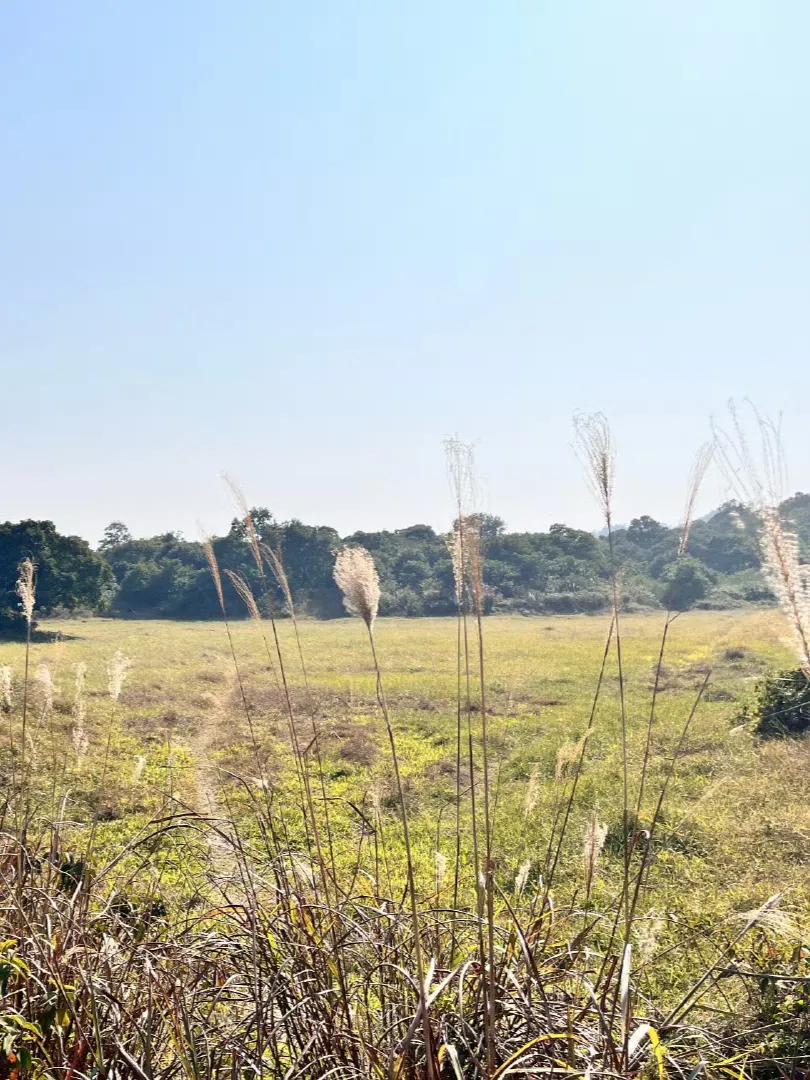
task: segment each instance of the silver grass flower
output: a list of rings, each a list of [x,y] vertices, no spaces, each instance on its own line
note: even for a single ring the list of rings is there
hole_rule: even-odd
[[[607,526],[611,527],[612,517],[612,503],[615,468],[615,449],[607,419],[601,412],[592,414],[581,414],[574,417],[575,440],[577,452],[583,464],[587,478],[601,508]]]
[[[245,605],[250,617],[259,622],[261,621],[261,615],[253,593],[245,579],[237,572],[226,569],[224,572],[228,578]]]
[[[598,866],[599,861],[607,836],[608,826],[599,822],[595,810],[585,830],[583,852],[586,880],[586,895],[589,897]]]
[[[798,538],[794,532],[785,528],[775,507],[762,507],[759,512],[761,525],[760,534],[760,547],[763,560],[763,573],[791,629],[791,642],[799,661],[807,673],[810,673],[810,566],[801,563]]]
[[[110,698],[115,702],[119,700],[123,687],[129,671],[132,666],[132,662],[119,648],[114,655],[107,669],[108,675],[108,689]]]
[[[236,481],[227,474],[223,474],[222,479],[229,488],[240,512],[257,569],[262,573],[262,564],[261,545],[252,515],[244,495]]]
[[[686,554],[694,516],[695,503],[701,486],[714,455],[715,447],[713,443],[707,443],[700,448],[697,454],[691,471],[686,502],[682,521],[679,545],[677,554],[679,558]]]
[[[289,615],[294,615],[294,604],[291,589],[281,553],[263,542],[261,549],[267,563],[270,567],[277,582],[282,591]]]
[[[337,554],[333,573],[335,581],[343,594],[344,605],[349,612],[362,618],[370,631],[377,616],[380,598],[380,589],[378,573],[371,555],[365,548],[358,546],[342,548]]]
[[[21,608],[29,626],[31,626],[35,604],[35,567],[33,561],[27,557],[19,566],[19,574],[16,586],[16,590],[19,597]]]
[[[534,762],[527,786],[524,804],[524,819],[528,820],[534,813],[537,807],[539,801],[541,774],[541,762]]]
[[[731,434],[713,423],[718,459],[729,481],[739,497],[757,517],[759,524],[759,542],[763,573],[791,630],[791,644],[803,669],[810,676],[810,568],[801,563],[797,535],[783,523],[778,507],[785,484],[785,467],[781,439],[780,423],[762,416],[754,407],[750,407],[759,444],[758,454],[752,451],[750,438],[733,402],[729,402]]]
[[[86,714],[85,689],[87,666],[85,662],[77,662],[74,667],[75,675],[73,710],[74,721],[71,732],[71,740],[78,759],[81,760],[86,754],[89,748],[89,737],[85,727]]]
[[[455,525],[452,532],[446,539],[446,544],[451,558],[455,589],[456,603],[460,607],[462,603],[464,591],[464,553],[463,530],[460,520]]]
[[[0,700],[4,712],[11,712],[13,707],[12,687],[13,681],[13,674],[10,665],[0,666]]]
[[[779,936],[790,938],[798,935],[796,924],[789,914],[781,909],[783,896],[780,892],[768,898],[759,908],[737,914],[736,919],[744,923],[744,933],[756,927],[766,929]]]
[[[50,668],[47,664],[43,663],[36,668],[35,679],[42,716],[44,717],[48,715],[52,712],[54,699],[54,686],[52,673]]]
[[[517,897],[521,896],[526,886],[531,868],[532,862],[528,859],[522,863],[515,878],[514,887],[514,892]]]
[[[209,536],[203,540],[203,548],[214,583],[220,608],[223,614],[225,614],[224,596],[220,571],[212,541]]]

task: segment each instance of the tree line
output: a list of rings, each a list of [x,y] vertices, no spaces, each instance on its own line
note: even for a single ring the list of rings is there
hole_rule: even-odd
[[[216,618],[220,611],[203,544],[172,533],[137,540],[121,522],[110,523],[96,551],[80,538],[59,535],[52,522],[30,520],[0,525],[0,625],[15,626],[19,616],[15,586],[18,564],[28,556],[37,564],[38,611],[55,615],[78,610],[123,617]],[[251,514],[261,541],[281,555],[298,611],[320,619],[343,615],[341,598],[332,576],[335,553],[343,544],[359,544],[372,552],[382,584],[381,615],[438,616],[455,613],[454,573],[445,537],[423,523],[392,531],[360,532],[342,537],[332,527],[307,525],[299,521],[278,522],[266,508],[255,508]],[[629,610],[662,606],[678,610],[696,606],[726,608],[772,599],[761,576],[754,518],[742,505],[730,502],[692,525],[688,557],[677,558],[680,532],[644,515],[613,532],[613,552],[622,567],[623,606]],[[605,537],[556,523],[546,532],[509,532],[498,516],[479,515],[485,554],[486,603],[489,611],[529,614],[596,612],[610,607],[610,550]],[[243,522],[235,518],[226,534],[211,541],[220,566],[239,572],[260,596],[262,590]],[[803,548],[810,546],[810,495],[798,494],[782,503],[782,515],[798,534]],[[242,603],[226,579],[225,590],[229,615],[243,615]],[[279,613],[286,609],[283,590],[271,579],[269,601]]]

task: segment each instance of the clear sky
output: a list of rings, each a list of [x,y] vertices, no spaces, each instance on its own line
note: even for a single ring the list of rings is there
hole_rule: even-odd
[[[193,0],[5,0],[0,7],[0,359],[5,400],[0,440],[5,470],[1,518],[44,517],[95,542],[108,520],[122,518],[137,534],[224,529],[232,511],[219,472],[236,475],[252,503],[344,531],[427,522],[444,528],[452,516],[440,440],[453,432],[476,443],[487,506],[515,528],[542,528],[557,520],[592,528],[598,519],[571,448],[571,413],[599,409],[609,415],[619,448],[617,518],[643,513],[677,520],[690,459],[729,396],[749,396],[768,412],[783,409],[792,488],[810,489],[810,302],[810,6],[802,0],[686,0],[366,3]],[[703,494],[703,510],[728,494],[716,476]]]

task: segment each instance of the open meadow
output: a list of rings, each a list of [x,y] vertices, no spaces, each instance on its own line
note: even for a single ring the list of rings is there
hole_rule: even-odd
[[[269,623],[190,623],[73,619],[40,623],[52,640],[36,640],[30,648],[27,741],[29,835],[36,834],[36,867],[73,903],[81,894],[100,920],[94,938],[113,967],[123,926],[158,967],[192,934],[217,955],[230,934],[257,933],[241,910],[261,909],[270,964],[303,963],[301,951],[280,961],[285,945],[273,943],[275,913],[261,889],[282,895],[285,935],[291,919],[321,942],[339,931],[303,912],[350,906],[403,910],[407,876],[398,798],[365,627],[360,619],[325,622],[276,622],[287,696]],[[742,1058],[789,1051],[805,1006],[780,985],[773,993],[747,974],[761,966],[800,978],[809,974],[800,942],[810,906],[809,748],[806,740],[758,741],[740,713],[759,676],[790,663],[777,612],[686,613],[673,620],[658,680],[654,721],[649,723],[664,614],[627,615],[621,620],[632,841],[628,873],[639,883],[631,929],[633,1014],[607,984],[599,1009],[623,1017],[624,1028],[682,1018],[732,1041],[744,1028],[763,1028]],[[497,955],[540,967],[556,995],[563,990],[559,956],[580,952],[595,987],[602,958],[615,954],[625,866],[621,715],[614,643],[606,654],[610,617],[490,618],[483,621]],[[482,797],[479,691],[460,695],[456,619],[382,620],[376,624],[375,639],[408,815],[427,980],[439,996],[459,994],[475,980],[476,841],[470,795]],[[9,736],[18,746],[25,645],[3,643],[0,664],[10,667]],[[270,1075],[280,1075],[310,1053],[296,1028],[265,1050]],[[373,1001],[356,1002],[345,1022],[361,1042],[376,1039],[371,1013],[387,1014],[383,979]],[[225,1002],[229,963],[223,955],[219,1004],[206,997],[204,1013],[213,1027],[246,1024],[242,1005]],[[462,1034],[449,1022],[443,1040],[446,1075],[468,1075]],[[353,999],[359,973],[335,947],[325,979]],[[194,1003],[185,1017],[166,1001],[165,1008],[199,1053],[212,1053],[212,1034],[194,1034]],[[64,1014],[63,1044],[75,1039],[79,1021],[64,1000],[53,1016]],[[37,959],[51,998],[61,983],[51,969],[66,957]],[[387,1047],[362,1068],[384,1075],[398,1055]],[[568,986],[563,994],[571,1021],[588,1003]],[[34,1056],[49,1039],[12,1028]],[[581,1047],[567,1049],[567,1072],[584,1069]],[[513,1041],[518,1071],[521,1045],[540,1033],[532,1024]],[[778,892],[783,900],[752,922],[752,912]],[[391,927],[387,964],[403,969]],[[201,1073],[188,1058],[183,1075],[219,1075],[211,1061]],[[404,1033],[393,1014],[387,1018],[399,1047]],[[111,698],[108,665],[123,684]],[[474,785],[470,784],[468,723],[473,742]],[[93,897],[85,888],[91,863],[97,875]],[[13,934],[0,948],[26,953]],[[742,1060],[732,1048],[715,1054],[719,1061]],[[465,1054],[484,1054],[479,1034]],[[236,1054],[232,1035],[219,1053]],[[176,1034],[153,1053],[168,1054]]]

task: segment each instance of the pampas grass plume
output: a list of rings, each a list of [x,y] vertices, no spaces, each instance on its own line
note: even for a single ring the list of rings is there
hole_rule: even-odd
[[[19,574],[16,586],[16,590],[20,600],[20,605],[29,626],[31,626],[35,604],[35,567],[33,561],[27,557],[19,566]]]
[[[372,556],[365,548],[359,546],[343,547],[337,554],[334,569],[334,579],[343,594],[344,605],[349,612],[362,618],[370,632],[378,613],[380,597],[379,577]]]

